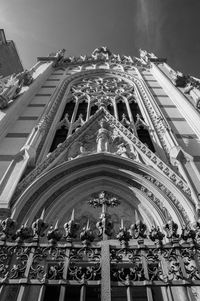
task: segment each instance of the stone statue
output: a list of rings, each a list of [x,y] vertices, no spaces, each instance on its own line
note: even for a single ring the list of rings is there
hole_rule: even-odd
[[[16,98],[21,90],[23,86],[27,86],[31,84],[33,81],[33,79],[31,73],[27,70],[26,70],[22,72],[16,75],[16,74],[11,75],[10,77],[5,84],[0,95],[0,109],[3,109],[7,107],[10,101]]]
[[[15,99],[21,89],[22,85],[19,79],[14,73],[8,80],[4,87],[4,88],[0,95],[0,109],[6,108],[7,107],[10,100]]]
[[[199,89],[191,84],[190,82],[186,87],[184,91],[184,93],[189,94],[192,98],[194,102],[197,109],[200,109],[200,89]]]
[[[127,151],[125,143],[120,143],[122,144],[118,145],[118,149],[116,153],[121,156],[125,158],[128,158]]]
[[[96,59],[100,59],[105,57],[106,58],[108,59],[111,54],[112,54],[110,50],[106,47],[105,46],[101,46],[101,47],[95,49],[92,53],[92,57]]]
[[[102,119],[99,124],[100,124],[100,129],[98,130],[97,137],[96,142],[97,140],[97,152],[108,152],[110,151],[110,147],[109,143],[110,139],[110,135],[109,131],[105,128],[105,121],[106,120]]]

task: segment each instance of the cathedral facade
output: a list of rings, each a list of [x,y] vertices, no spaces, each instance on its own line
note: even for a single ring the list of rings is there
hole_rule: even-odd
[[[165,58],[160,58],[141,49],[139,57],[122,56],[114,54],[105,46],[94,50],[90,56],[66,57],[64,49],[45,57],[39,57],[35,66],[16,75],[1,79],[0,106],[0,213],[0,299],[8,301],[49,301],[53,300],[64,301],[116,300],[131,301],[191,301],[200,300],[200,80],[172,69]]]

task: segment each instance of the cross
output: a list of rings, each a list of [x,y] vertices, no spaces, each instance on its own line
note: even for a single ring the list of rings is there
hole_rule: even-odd
[[[113,225],[111,219],[111,217],[107,212],[108,207],[117,207],[120,203],[120,202],[116,197],[112,197],[108,195],[109,194],[104,191],[103,191],[99,193],[98,198],[94,198],[88,201],[89,205],[94,207],[95,208],[102,207],[102,211],[100,217],[100,219],[97,224],[97,228],[99,229],[99,234],[100,236],[103,235],[103,240],[107,240],[107,236],[111,236],[112,232]]]

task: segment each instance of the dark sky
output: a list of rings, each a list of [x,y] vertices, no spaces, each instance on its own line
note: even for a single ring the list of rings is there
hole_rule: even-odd
[[[183,72],[200,77],[200,0],[0,0],[0,27],[4,28],[7,39],[14,39],[25,68],[30,68],[36,61],[36,56],[45,56],[52,52],[62,48],[66,48],[66,55],[72,55],[89,54],[97,47],[106,45],[115,53],[137,56],[139,48],[152,52],[161,57],[167,57],[169,65]]]

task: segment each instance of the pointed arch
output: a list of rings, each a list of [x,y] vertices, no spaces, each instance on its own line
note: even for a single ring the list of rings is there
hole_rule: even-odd
[[[101,153],[97,154],[85,156],[61,164],[40,176],[29,186],[13,206],[14,216],[20,224],[28,219],[30,223],[41,214],[41,211],[45,208],[48,221],[52,222],[58,219],[63,223],[77,204],[80,208],[80,202],[86,202],[92,194],[100,191],[105,190],[118,196],[122,201],[122,209],[123,205],[134,213],[134,210],[138,210],[143,218],[147,223],[149,227],[153,222],[161,226],[171,217],[180,227],[189,221],[194,221],[194,207],[177,188],[177,187],[164,176],[150,167],[134,161],[116,156],[109,153]],[[166,186],[170,192],[176,196],[176,200],[173,201],[165,191]],[[155,179],[159,185],[155,185],[152,179]]]

